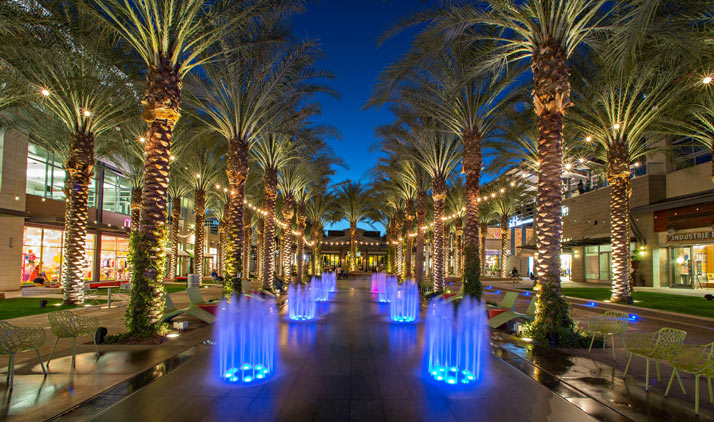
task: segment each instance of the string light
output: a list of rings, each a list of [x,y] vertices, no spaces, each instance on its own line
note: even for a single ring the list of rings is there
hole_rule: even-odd
[[[83,114],[85,117],[89,117],[91,116],[91,112],[90,111],[85,109],[83,112]]]
[[[143,137],[139,137],[139,139],[138,139],[140,143],[145,143],[146,139]]]
[[[707,76],[703,78],[702,83],[706,85],[707,85],[712,82],[712,76]]]
[[[619,123],[614,123],[616,124],[612,127],[616,130],[619,130],[621,126]]]
[[[587,141],[585,142],[590,142],[592,141],[592,137],[591,136],[587,136],[585,140]]]

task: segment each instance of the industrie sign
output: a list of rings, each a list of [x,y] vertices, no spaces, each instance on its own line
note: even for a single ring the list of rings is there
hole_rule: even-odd
[[[699,231],[701,232],[678,233],[672,234],[667,236],[667,240],[670,242],[677,242],[700,241],[714,241],[714,231]]]

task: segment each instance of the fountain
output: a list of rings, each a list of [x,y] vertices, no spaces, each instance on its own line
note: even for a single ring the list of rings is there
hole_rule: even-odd
[[[389,312],[391,320],[397,322],[412,322],[416,321],[419,304],[419,290],[416,284],[413,280],[407,280],[401,284],[394,282],[388,285],[389,292],[390,308]]]
[[[372,273],[371,281],[371,285],[370,292],[374,294],[378,293],[378,288],[379,278],[384,276],[383,273]]]
[[[317,312],[317,308],[316,299],[311,290],[310,286],[300,284],[296,285],[291,284],[288,288],[288,315],[291,320],[303,321],[315,319]]]
[[[332,293],[337,292],[336,275],[336,273],[332,272],[327,272],[322,274],[323,281],[324,280],[326,280],[329,287],[329,292]]]
[[[381,274],[381,277],[378,278],[378,301],[385,303],[390,301],[390,293],[391,289],[390,286],[395,285],[399,282],[396,276],[390,276],[385,274]]]
[[[318,302],[324,302],[328,301],[329,297],[329,289],[330,287],[329,282],[326,277],[322,276],[320,277],[312,277],[311,284],[311,289],[314,300]]]
[[[237,297],[233,296],[230,302],[222,301],[218,309],[216,322],[214,328],[216,343],[214,350],[214,356],[220,378],[226,381],[234,383],[249,383],[267,378],[275,372],[276,337],[277,325],[277,311],[273,301],[256,298]]]
[[[426,352],[427,356],[427,369],[430,376],[437,381],[453,385],[458,384],[462,385],[474,383],[479,380],[484,359],[490,355],[486,350],[481,350],[488,347],[488,330],[486,326],[486,310],[484,305],[468,297],[464,297],[456,308],[453,302],[447,302],[442,299],[435,299],[429,306],[426,318],[427,342]]]

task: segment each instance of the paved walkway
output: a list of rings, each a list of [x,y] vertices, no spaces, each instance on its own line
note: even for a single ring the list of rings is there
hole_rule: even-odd
[[[423,324],[400,325],[388,322],[385,317],[387,306],[374,302],[368,290],[368,282],[364,279],[340,281],[340,291],[321,307],[322,319],[310,323],[279,322],[279,370],[273,379],[261,385],[249,386],[230,385],[217,380],[212,367],[210,352],[205,353],[95,416],[92,420],[105,422],[133,420],[188,421],[353,421],[472,421],[476,420],[588,421],[595,420],[569,402],[497,358],[490,359],[485,380],[473,389],[454,389],[449,386],[432,384],[423,377]]]

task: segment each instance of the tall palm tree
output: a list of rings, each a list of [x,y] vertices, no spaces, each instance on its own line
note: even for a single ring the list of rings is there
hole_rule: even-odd
[[[359,181],[348,181],[339,186],[337,190],[337,200],[341,208],[341,215],[349,222],[350,236],[350,249],[349,253],[350,267],[350,271],[353,272],[357,270],[356,262],[357,254],[357,224],[368,219],[372,197],[372,193],[368,186]]]
[[[224,293],[240,292],[241,284],[236,277],[240,273],[242,244],[242,220],[245,182],[249,172],[250,150],[261,132],[275,124],[278,118],[296,107],[306,97],[318,92],[330,92],[324,87],[314,81],[320,78],[331,76],[327,73],[312,66],[321,53],[314,42],[308,41],[298,44],[283,42],[278,43],[255,40],[256,46],[248,48],[238,48],[242,42],[239,38],[224,41],[223,47],[231,47],[220,56],[220,60],[203,66],[203,72],[188,81],[192,89],[188,100],[196,110],[196,114],[209,127],[223,136],[228,144],[227,170],[229,189],[232,194],[227,216],[227,235],[229,239],[226,261],[226,275],[224,283]]]
[[[178,166],[178,171],[185,184],[192,190],[194,203],[193,209],[194,213],[194,273],[199,275],[199,281],[204,273],[203,263],[204,257],[205,215],[207,207],[207,194],[221,179],[221,175],[225,172],[221,159],[225,153],[224,146],[209,135],[196,138],[184,137],[188,140],[185,145],[180,145]]]
[[[283,221],[287,226],[284,231],[282,248],[283,252],[283,275],[289,283],[292,272],[293,245],[295,245],[298,252],[298,259],[301,260],[300,250],[303,245],[303,240],[302,236],[298,236],[296,241],[293,231],[293,218],[295,217],[296,205],[296,196],[305,190],[310,181],[308,172],[303,162],[298,161],[294,161],[283,167],[278,179],[278,188],[283,196],[283,200],[282,213]],[[300,280],[300,272],[298,271],[298,280]],[[299,270],[302,270],[302,265],[299,265]]]
[[[432,179],[432,196],[434,203],[434,252],[433,285],[434,292],[442,292],[444,288],[444,211],[447,188],[446,181],[461,159],[462,152],[460,140],[453,135],[439,131],[424,130],[417,138],[415,146],[417,161]],[[417,129],[413,125],[412,130]]]
[[[409,104],[421,114],[435,118],[449,131],[460,137],[464,150],[463,167],[466,178],[465,224],[463,228],[465,265],[471,269],[464,274],[463,281],[467,293],[478,297],[482,294],[479,279],[479,224],[478,207],[479,187],[482,164],[482,141],[489,138],[501,113],[510,104],[519,98],[519,90],[510,88],[513,77],[518,72],[502,73],[487,70],[477,74],[473,71],[487,51],[493,47],[493,41],[473,40],[463,37],[451,40],[427,30],[416,36],[411,51],[396,63],[387,68],[380,77],[381,81],[371,103],[390,101]]]
[[[322,272],[320,257],[321,246],[325,224],[336,220],[339,213],[339,205],[336,197],[334,193],[330,191],[317,191],[317,193],[310,198],[306,205],[306,215],[311,227],[312,249],[312,274],[316,275]]]
[[[465,196],[466,186],[462,177],[458,176],[451,179],[451,187],[447,193],[446,208],[445,212],[449,215],[454,216],[453,224],[455,239],[454,275],[462,276],[462,264],[463,258],[462,254],[463,248],[463,222],[466,210]],[[476,202],[478,203],[478,198]]]
[[[494,216],[498,221],[500,231],[501,247],[500,274],[501,279],[508,277],[507,259],[508,243],[509,239],[508,237],[509,229],[508,224],[511,216],[516,213],[526,198],[526,186],[515,181],[506,181],[508,180],[494,184],[491,188],[496,195],[488,200]]]
[[[134,272],[131,302],[127,309],[127,325],[130,332],[141,335],[152,335],[159,331],[165,293],[162,285],[164,261],[163,244],[166,237],[167,195],[171,145],[175,123],[179,120],[183,78],[192,70],[216,58],[217,52],[210,50],[228,33],[245,33],[254,26],[259,17],[272,12],[276,2],[265,1],[245,2],[193,0],[97,0],[87,3],[101,21],[105,22],[144,63],[147,69],[145,94],[141,102],[144,109],[142,116],[148,125],[145,146],[146,154],[140,231],[133,249]]]
[[[481,270],[482,274],[486,273],[487,266],[486,257],[486,242],[488,234],[488,230],[489,226],[496,218],[494,207],[494,202],[489,200],[489,195],[479,198],[480,232],[480,241],[481,245],[480,252]]]
[[[631,167],[636,162],[641,161],[654,150],[653,137],[669,133],[675,135],[673,122],[687,114],[683,107],[683,93],[693,94],[690,82],[682,80],[683,69],[659,61],[643,60],[624,68],[615,63],[601,63],[597,73],[592,75],[579,92],[585,101],[578,105],[570,117],[574,128],[580,132],[580,139],[587,137],[595,159],[604,164],[609,185],[610,205],[610,225],[612,249],[612,287],[611,302],[632,303],[630,287],[630,257],[631,227],[629,199],[631,195]],[[594,65],[599,60],[591,60]]]
[[[457,28],[474,39],[488,40],[493,38],[489,30],[498,31],[497,44],[479,64],[480,69],[498,69],[510,64],[530,61],[533,78],[533,105],[537,117],[538,136],[539,180],[536,201],[536,243],[537,249],[536,270],[540,287],[537,296],[538,303],[533,332],[538,343],[556,342],[560,334],[565,341],[572,335],[574,324],[570,317],[567,303],[560,294],[560,261],[562,228],[561,203],[562,144],[564,115],[571,105],[569,59],[593,35],[604,16],[605,0],[556,0],[545,2],[538,0],[527,0],[517,3],[505,0],[488,0],[477,5],[453,6],[443,12],[443,21],[434,28],[438,31]]]
[[[33,87],[36,91],[28,107],[48,114],[64,125],[67,136],[66,160],[63,164],[66,175],[65,229],[63,239],[63,266],[62,271],[63,303],[75,305],[84,303],[85,244],[87,231],[89,187],[95,164],[95,141],[125,119],[132,99],[131,81],[114,69],[102,52],[108,41],[108,35],[99,31],[92,40],[87,37],[68,38],[68,34],[77,33],[69,23],[58,25],[54,28],[32,25],[20,27],[13,37],[13,41],[4,43],[0,51],[2,58],[19,74],[23,82]],[[23,17],[41,12],[33,9],[26,11],[19,5],[16,12]]]
[[[190,193],[191,189],[190,185],[186,183],[185,179],[180,176],[179,166],[174,166],[173,170],[170,174],[169,183],[167,193],[171,204],[169,242],[170,253],[169,258],[169,265],[167,279],[175,281],[177,276],[178,256],[179,236],[181,215],[182,199]]]
[[[265,136],[261,136],[258,142],[253,146],[252,153],[257,163],[263,170],[263,182],[264,190],[263,211],[264,215],[263,234],[264,243],[263,252],[263,265],[262,286],[264,290],[273,291],[275,274],[276,226],[275,209],[278,192],[278,172],[297,158],[297,151],[290,134],[272,133]]]

